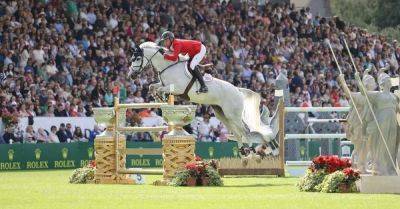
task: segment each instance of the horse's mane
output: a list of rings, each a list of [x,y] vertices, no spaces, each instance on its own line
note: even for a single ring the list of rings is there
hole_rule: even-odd
[[[159,48],[159,46],[154,42],[145,42],[141,44],[140,43],[140,48],[143,48],[141,49],[146,48]]]

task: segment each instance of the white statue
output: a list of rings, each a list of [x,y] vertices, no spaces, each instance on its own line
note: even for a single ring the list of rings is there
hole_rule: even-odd
[[[158,73],[160,83],[150,85],[150,89],[155,89],[157,92],[170,93],[174,95],[182,95],[186,90],[190,101],[199,104],[207,104],[211,105],[217,118],[231,131],[238,142],[239,148],[245,143],[250,144],[254,143],[269,144],[274,141],[277,132],[268,125],[261,120],[261,116],[266,114],[260,114],[259,107],[261,98],[259,94],[247,89],[236,87],[230,83],[210,76],[206,80],[208,88],[208,92],[199,94],[197,92],[200,87],[196,81],[193,86],[188,90],[187,87],[193,77],[187,70],[187,59],[182,55],[176,63],[165,59],[159,51],[161,47],[152,42],[145,42],[135,49],[129,73],[129,77],[135,77],[141,73],[145,67],[151,64]],[[278,154],[277,150],[272,154]]]
[[[354,149],[351,156],[352,162],[353,167],[358,169],[362,173],[367,173],[367,166],[368,162],[367,159],[368,153],[371,149],[370,148],[372,140],[368,140],[367,133],[365,132],[370,132],[371,128],[368,128],[375,126],[375,122],[369,116],[370,112],[369,107],[365,105],[366,103],[365,97],[359,92],[351,92],[345,82],[344,75],[340,73],[339,78],[339,82],[343,89],[345,94],[348,98],[352,97],[355,104],[355,108],[353,103],[350,103],[351,108],[347,117],[347,128],[346,135],[349,140],[354,144]],[[362,81],[368,91],[372,91],[376,89],[377,85],[374,78],[368,74],[369,70],[365,70]],[[356,110],[357,110],[362,120],[362,124],[361,122]]]
[[[391,84],[390,78],[385,72],[381,72],[378,77],[378,81],[381,91],[369,91],[365,92],[372,105],[375,115],[385,141],[383,141],[377,126],[367,127],[367,133],[369,133],[372,140],[371,148],[372,152],[372,161],[373,169],[372,171],[374,175],[397,175],[395,163],[396,162],[397,148],[398,141],[397,136],[398,127],[397,120],[398,107],[399,99],[394,94],[390,92]],[[361,83],[358,73],[356,73],[356,79]],[[362,88],[361,84],[359,88]],[[368,131],[369,127],[370,131]]]

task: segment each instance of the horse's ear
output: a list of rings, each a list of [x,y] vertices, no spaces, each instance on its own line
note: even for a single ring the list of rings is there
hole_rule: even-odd
[[[139,45],[136,45],[136,51],[138,52],[142,52],[142,50]]]

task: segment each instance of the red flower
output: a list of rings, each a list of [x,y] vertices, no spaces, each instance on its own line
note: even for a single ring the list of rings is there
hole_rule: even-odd
[[[325,160],[324,157],[325,156],[319,156],[315,158],[314,157],[313,162],[315,164],[323,164]]]
[[[194,163],[187,163],[185,167],[186,169],[191,170],[195,170],[197,166],[196,167],[196,163],[192,162]]]
[[[332,173],[338,170],[342,170],[345,168],[351,167],[351,163],[350,160],[346,159],[341,159],[337,156],[332,155],[330,156],[319,156],[314,158],[312,162],[314,163],[311,166],[311,170],[315,171],[320,170],[324,170],[329,173]]]
[[[91,160],[88,165],[90,168],[96,168],[96,162],[97,161]]]
[[[202,161],[202,158],[201,157],[196,155],[195,157],[195,161]]]
[[[353,175],[354,174],[354,170],[351,168],[345,168],[343,171],[344,174],[348,176]]]
[[[359,179],[360,178],[360,174],[359,171],[355,170],[351,168],[346,168],[343,170],[343,174],[344,173],[346,177],[345,181],[348,183],[354,182],[355,181]]]

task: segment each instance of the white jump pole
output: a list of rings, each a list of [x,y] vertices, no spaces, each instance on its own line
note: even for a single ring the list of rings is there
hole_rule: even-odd
[[[306,121],[309,123],[334,123],[347,122],[347,119],[318,119],[310,118]]]
[[[338,133],[340,134],[287,134],[285,135],[285,139],[325,139],[342,138],[346,138],[346,134],[342,133]]]
[[[350,107],[285,107],[285,112],[348,112],[350,109]]]

